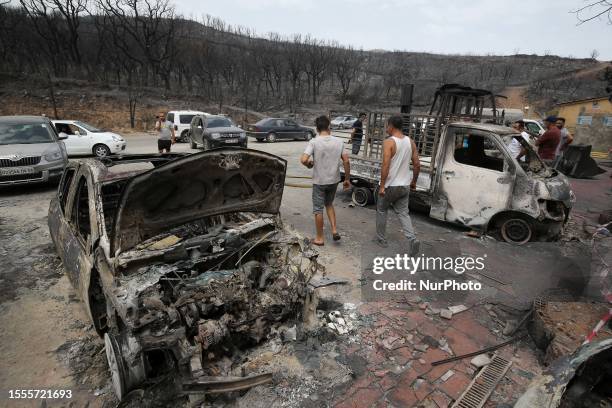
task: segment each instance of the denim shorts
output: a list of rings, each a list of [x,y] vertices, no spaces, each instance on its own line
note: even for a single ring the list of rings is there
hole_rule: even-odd
[[[321,185],[317,184],[313,184],[312,192],[313,210],[313,214],[318,214],[323,212],[323,208],[332,204],[335,197],[336,192],[338,183]]]

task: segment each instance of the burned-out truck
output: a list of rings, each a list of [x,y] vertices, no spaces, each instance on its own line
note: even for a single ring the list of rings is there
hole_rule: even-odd
[[[487,91],[462,88],[442,89],[438,103],[442,108],[427,115],[402,115],[404,120],[403,132],[414,140],[420,156],[421,170],[415,191],[411,191],[411,206],[423,209],[433,218],[462,225],[481,232],[492,232],[508,242],[522,244],[534,239],[554,240],[559,236],[575,200],[567,178],[542,162],[530,144],[514,129],[496,124],[500,119],[499,115],[487,118],[482,115],[485,98],[493,96]],[[386,122],[391,113],[370,113],[368,127],[363,144],[363,151],[357,155],[350,154],[353,200],[356,205],[364,206],[376,200],[382,161],[382,144],[385,137]],[[524,149],[525,157],[518,161],[509,147],[513,142]]]

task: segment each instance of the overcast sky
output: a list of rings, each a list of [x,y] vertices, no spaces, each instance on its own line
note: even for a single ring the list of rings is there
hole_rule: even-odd
[[[488,54],[508,55],[516,52],[542,54],[547,52],[562,56],[589,57],[593,49],[599,50],[599,60],[612,60],[612,26],[605,20],[593,21],[577,26],[577,18],[571,11],[585,4],[583,0],[362,0],[174,0],[178,13],[198,19],[207,14],[220,18],[229,24],[249,27],[261,35],[272,32],[289,35],[294,33],[309,34],[317,38],[336,41],[356,48],[419,51],[437,53]]]

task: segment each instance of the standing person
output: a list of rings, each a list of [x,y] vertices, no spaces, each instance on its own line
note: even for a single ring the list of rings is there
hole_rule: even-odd
[[[514,157],[519,161],[525,161],[524,157],[526,153],[525,149],[517,139],[512,138],[508,146],[509,149]],[[525,125],[523,120],[518,120],[512,124],[513,129],[514,129],[521,133],[521,137],[528,143],[530,138],[529,134],[525,130]]]
[[[557,117],[556,123],[556,127],[560,130],[560,141],[557,147],[555,154],[555,159],[558,160],[562,156],[564,152],[567,148],[573,141],[573,137],[565,126],[565,118],[561,117]]]
[[[363,125],[366,120],[366,114],[362,112],[359,116],[358,120],[355,121],[353,125],[350,141],[352,144],[352,154],[356,155],[359,153],[362,142],[363,136]]]
[[[545,127],[547,130],[537,139],[535,144],[538,148],[538,153],[540,157],[546,164],[550,166],[554,160],[557,147],[560,141],[560,130],[557,128],[556,123],[557,118],[554,116],[548,116],[544,122]]]
[[[159,132],[158,141],[158,149],[160,154],[164,152],[164,149],[168,154],[171,150],[171,146],[176,143],[174,126],[172,122],[166,120],[166,113],[161,113],[158,118],[155,125],[155,130]]]
[[[316,119],[315,123],[319,136],[310,140],[301,158],[301,163],[308,168],[313,168],[313,182],[312,197],[316,231],[316,238],[311,242],[315,245],[324,246],[323,228],[324,224],[323,213],[323,207],[325,207],[331,228],[333,238],[336,242],[341,238],[337,231],[336,217],[333,203],[340,178],[339,163],[341,159],[344,167],[344,190],[348,190],[350,183],[350,167],[348,156],[343,150],[343,143],[341,139],[330,135],[330,119],[326,116],[321,116]]]
[[[393,116],[388,120],[386,132],[391,136],[383,141],[383,160],[381,170],[381,178],[379,187],[376,217],[376,242],[383,247],[387,247],[386,233],[387,213],[390,206],[398,216],[405,236],[408,240],[408,250],[410,255],[414,256],[419,252],[420,242],[416,237],[409,214],[409,196],[410,190],[415,190],[420,168],[420,161],[414,141],[402,133],[402,116]],[[410,165],[412,161],[413,169],[411,176]]]

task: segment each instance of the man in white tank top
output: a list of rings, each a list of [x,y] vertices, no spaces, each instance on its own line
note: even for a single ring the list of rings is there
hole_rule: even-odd
[[[409,196],[410,190],[415,190],[420,168],[420,161],[414,141],[402,133],[402,116],[392,116],[387,123],[387,133],[391,136],[383,141],[383,158],[376,217],[376,242],[383,247],[387,247],[386,233],[387,211],[391,207],[398,216],[404,234],[408,240],[408,253],[412,256],[417,255],[421,244],[416,238],[415,232],[409,214]],[[411,173],[410,166],[411,161],[413,166],[413,170]]]

